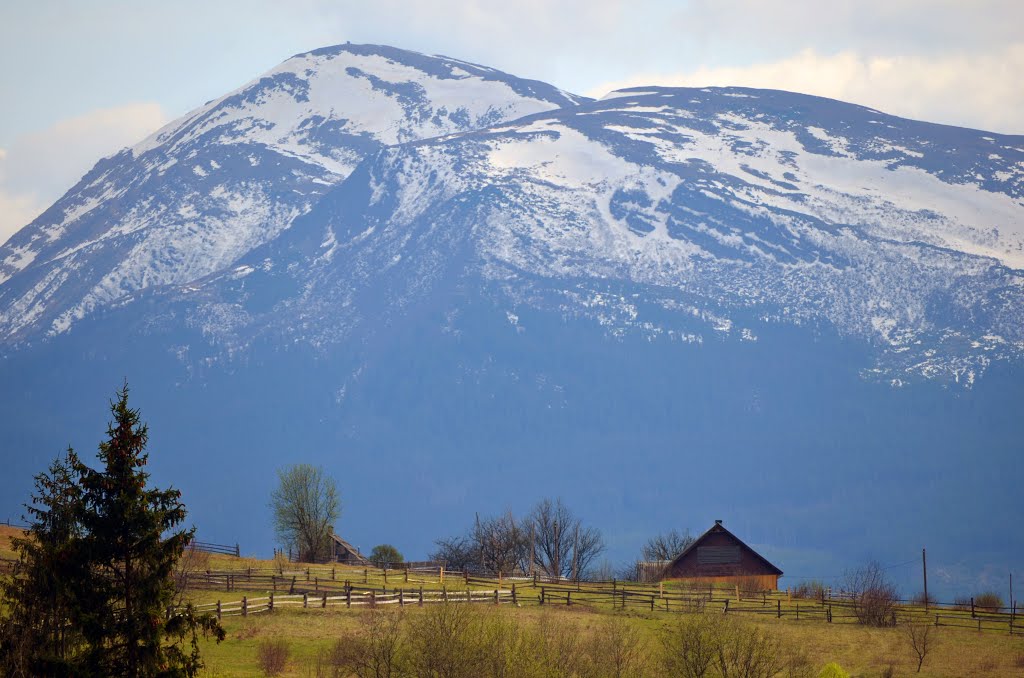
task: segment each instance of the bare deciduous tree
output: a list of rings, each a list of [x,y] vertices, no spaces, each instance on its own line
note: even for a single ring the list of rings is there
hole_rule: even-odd
[[[444,564],[447,569],[452,570],[464,571],[474,563],[474,551],[472,543],[467,537],[457,536],[452,538],[434,540],[435,550],[429,554],[430,560]]]
[[[340,515],[340,508],[336,486],[332,478],[326,475],[322,467],[316,467],[306,464],[298,464],[278,470],[279,486],[272,494],[270,504],[274,514],[275,531],[283,544],[296,549],[300,560],[311,562],[324,558],[330,553],[330,540],[334,524]]]
[[[657,535],[649,539],[642,548],[643,559],[647,561],[664,561],[671,560],[693,543],[696,539],[686,530],[681,533],[672,528],[669,532]]]
[[[904,634],[914,654],[918,658],[917,672],[920,673],[924,661],[929,652],[934,648],[937,642],[937,636],[934,627],[926,623],[910,623],[903,627]]]
[[[485,571],[493,573],[503,572],[507,574],[524,569],[529,557],[529,532],[522,527],[509,512],[502,516],[476,521],[471,537],[478,560],[477,564]]]
[[[532,549],[535,565],[549,576],[579,578],[604,549],[604,542],[599,530],[583,526],[579,518],[559,499],[552,501],[546,498],[538,503],[524,521],[523,530],[528,530],[533,541]]]

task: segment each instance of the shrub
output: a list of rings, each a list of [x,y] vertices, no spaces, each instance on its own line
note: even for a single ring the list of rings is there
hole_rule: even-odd
[[[830,662],[824,666],[818,675],[818,678],[850,678],[850,676],[838,663]]]
[[[616,615],[597,627],[584,644],[584,656],[586,660],[583,673],[584,678],[641,678],[649,673],[646,664],[646,647],[638,629],[624,617]]]
[[[692,616],[684,615],[678,617],[663,630],[661,637],[661,664],[666,674],[683,678],[701,678],[707,674],[712,666],[721,642],[721,617],[702,614]]]
[[[706,675],[741,676],[748,678],[770,678],[783,670],[778,642],[765,631],[728,617],[701,614],[680,617],[663,632],[662,643],[661,664],[667,675],[689,678],[701,678]]]
[[[257,646],[257,664],[265,676],[278,676],[284,671],[290,652],[289,643],[283,639],[267,639],[259,642]]]
[[[339,675],[354,675],[358,678],[388,678],[399,674],[398,667],[402,643],[403,613],[396,611],[368,611],[360,616],[361,633],[338,640],[332,650],[329,659],[331,665]]]
[[[997,612],[1006,605],[1000,595],[994,592],[988,591],[979,594],[974,597],[975,608],[988,612]]]
[[[410,617],[407,628],[407,653],[406,672],[418,676],[444,676],[448,678],[473,678],[484,674],[487,648],[479,641],[483,634],[482,614],[471,605],[456,603],[444,603],[426,607],[421,614]]]
[[[799,584],[791,590],[791,597],[799,599],[808,599],[821,600],[826,587],[823,582],[815,580],[810,580]]]
[[[844,582],[844,589],[850,594],[853,611],[859,623],[871,626],[890,626],[895,624],[895,614],[898,597],[897,589],[887,578],[882,567],[876,562],[871,562],[862,567],[847,573]]]
[[[967,611],[971,609],[970,599],[965,596],[956,596],[954,600],[953,607],[954,609],[963,611]]]
[[[918,606],[935,606],[937,603],[937,599],[929,593],[926,600],[924,592],[918,592],[912,596],[911,603]]]

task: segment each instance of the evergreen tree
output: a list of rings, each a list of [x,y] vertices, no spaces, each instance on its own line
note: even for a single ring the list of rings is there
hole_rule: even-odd
[[[75,552],[81,533],[78,513],[81,495],[74,473],[79,461],[70,448],[65,455],[54,460],[47,471],[36,476],[32,503],[25,506],[32,524],[26,537],[12,539],[13,547],[19,555],[12,577],[0,584],[6,610],[0,622],[0,674],[16,677],[35,675],[69,675],[83,648],[82,635],[74,624],[76,583],[83,580],[83,569]]]
[[[83,464],[71,449],[36,478],[36,491],[28,508],[32,525],[26,538],[13,540],[20,557],[13,576],[0,587],[4,599],[0,619],[0,675],[20,676],[57,675],[92,676],[196,676],[202,665],[198,649],[199,632],[223,639],[225,633],[213,615],[199,615],[191,605],[172,607],[176,591],[172,573],[194,531],[178,528],[187,515],[178,491],[147,488],[147,427],[140,422],[139,412],[128,407],[128,386],[123,387],[111,409],[115,420],[108,425],[108,439],[99,445],[100,471]]]
[[[88,580],[78,589],[78,623],[88,646],[81,667],[84,674],[116,676],[195,675],[200,667],[197,632],[203,629],[223,638],[224,632],[211,615],[198,615],[190,608],[170,614],[175,591],[172,576],[174,566],[193,536],[194,529],[174,529],[184,521],[186,513],[179,491],[148,488],[146,474],[148,429],[140,420],[139,412],[128,406],[128,385],[123,386],[111,408],[115,420],[108,425],[108,439],[100,444],[98,457],[104,467],[97,471],[77,461],[75,467],[81,489],[80,520],[84,532],[77,549],[83,565],[88,568]],[[189,653],[180,648],[187,637],[192,641]]]

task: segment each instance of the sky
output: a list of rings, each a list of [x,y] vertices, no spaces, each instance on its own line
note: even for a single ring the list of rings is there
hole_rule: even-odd
[[[1024,3],[1020,0],[577,0],[462,1],[336,0],[90,0],[3,0],[0,7],[0,243],[33,219],[72,186],[100,158],[130,146],[173,119],[244,84],[294,54],[346,41],[383,44],[472,61],[597,98],[618,87],[647,85],[686,86],[730,85],[786,89],[863,104],[900,116],[1012,134],[1024,134]]]

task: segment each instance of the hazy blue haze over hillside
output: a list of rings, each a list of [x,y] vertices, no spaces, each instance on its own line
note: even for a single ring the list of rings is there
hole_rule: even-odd
[[[242,550],[268,554],[272,545],[266,503],[279,465],[301,461],[324,464],[339,482],[345,506],[339,532],[365,549],[389,541],[414,558],[467,525],[473,514],[526,510],[538,497],[559,495],[606,534],[612,561],[634,558],[646,536],[674,527],[701,531],[717,518],[759,548],[791,577],[831,577],[867,558],[902,564],[927,546],[942,594],[998,587],[1024,552],[1014,535],[1020,522],[1024,323],[1024,138],[904,120],[858,106],[786,92],[732,88],[635,88],[593,101],[477,65],[384,47],[345,45],[298,55],[250,84],[185,116],[128,151],[102,161],[54,206],[0,248],[0,378],[8,471],[0,481],[0,511],[15,516],[36,472],[68,442],[85,452],[102,436],[106,400],[125,377],[152,428],[154,476],[181,488],[203,539],[241,542]],[[900,566],[892,571],[912,591],[915,571]]]

